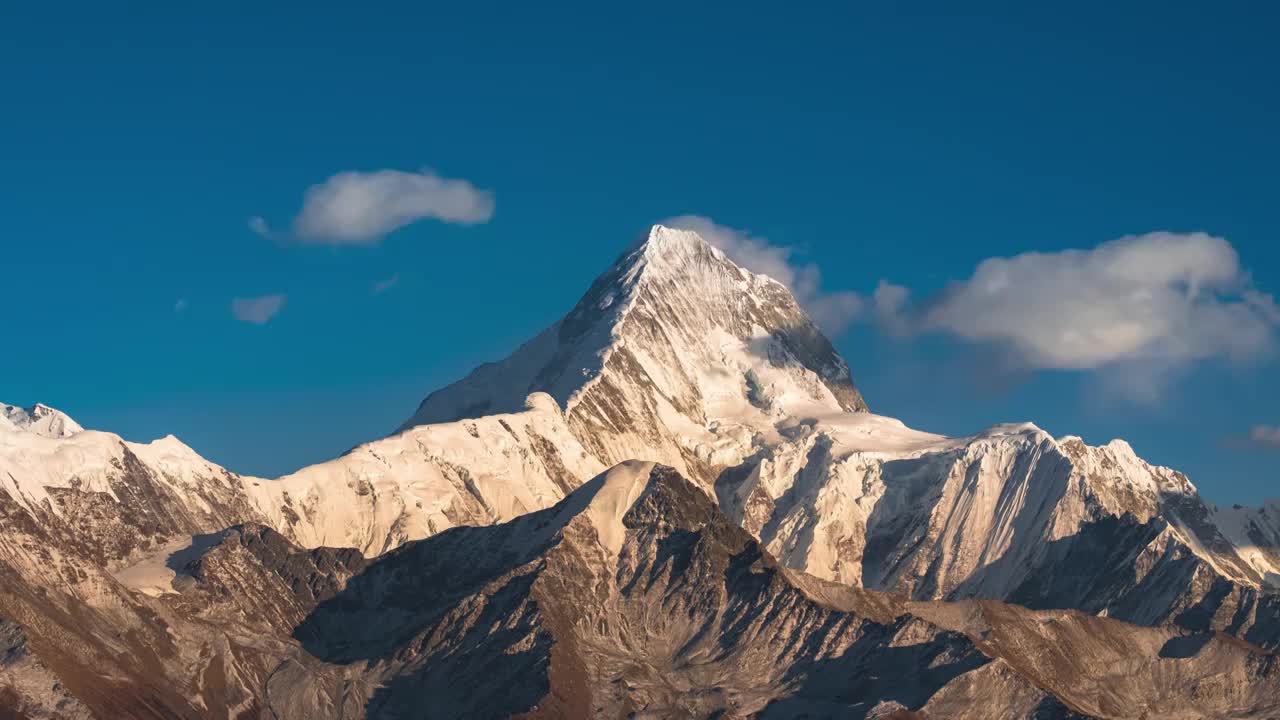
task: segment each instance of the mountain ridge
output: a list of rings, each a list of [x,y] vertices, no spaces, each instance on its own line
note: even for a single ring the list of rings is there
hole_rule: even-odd
[[[62,679],[84,716],[135,718],[273,717],[278,718],[394,717],[419,712],[427,696],[436,712],[456,716],[589,717],[593,716],[794,717],[799,716],[969,718],[1123,718],[1149,712],[1165,717],[1269,717],[1280,705],[1280,666],[1273,655],[1223,636],[1133,625],[1071,611],[1037,612],[988,600],[964,603],[910,602],[899,596],[829,583],[783,567],[752,536],[727,518],[699,485],[662,465],[634,462],[605,471],[551,507],[495,525],[453,528],[369,560],[353,549],[300,548],[265,525],[232,526],[183,563],[173,594],[136,597],[103,575],[100,587],[72,602],[54,587],[45,601],[10,599],[32,587],[34,575],[5,575],[0,611],[18,616],[7,635],[29,645],[21,666],[0,662],[0,686],[13,671],[38,679],[46,667]],[[130,630],[114,636],[115,656],[101,655],[97,617]],[[26,709],[50,707],[28,682],[8,686]],[[49,600],[87,605],[74,621],[58,617]],[[49,622],[75,629],[49,635]]]
[[[1008,423],[955,439],[921,431],[869,411],[844,361],[782,284],[744,270],[695,234],[656,226],[601,276],[566,315],[510,356],[428,396],[400,431],[275,480],[235,475],[170,436],[146,444],[83,428],[53,408],[4,406],[0,421],[0,617],[0,637],[16,660],[0,667],[0,694],[40,713],[51,704],[126,717],[203,717],[202,708],[293,717],[357,716],[402,710],[427,688],[467,711],[495,710],[454,694],[440,667],[497,692],[510,687],[531,717],[631,711],[776,715],[834,712],[871,699],[865,713],[918,712],[930,717],[971,717],[992,696],[1011,717],[1125,717],[1141,703],[1195,689],[1207,712],[1272,713],[1271,670],[1280,639],[1280,508],[1221,508],[1204,501],[1186,475],[1142,461],[1124,440],[1091,447],[1075,436],[1053,437],[1031,423]],[[1137,668],[1127,687],[1073,660],[1071,652]],[[358,637],[339,648],[325,634],[381,637],[378,654],[353,659]],[[1216,662],[1231,668],[1237,687],[1215,687],[1207,670]],[[757,675],[749,678],[722,664],[726,642]],[[49,677],[66,678],[70,698],[35,691]],[[907,692],[873,681],[885,661]],[[674,648],[645,633],[667,627],[685,644]],[[422,592],[387,595],[383,576]],[[699,691],[686,700],[670,688],[672,677]],[[110,667],[114,684],[102,685],[89,668]],[[1106,689],[1095,697],[1077,694],[1074,682]],[[919,674],[936,661],[951,671]]]

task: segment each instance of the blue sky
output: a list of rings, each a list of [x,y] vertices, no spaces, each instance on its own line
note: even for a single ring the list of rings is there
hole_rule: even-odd
[[[1206,350],[1063,369],[1046,362],[1010,362],[1006,340],[972,337],[972,328],[921,320],[932,308],[949,305],[983,260],[1039,252],[1062,270],[1062,251],[1158,231],[1223,237],[1239,259],[1214,303],[1241,307],[1243,294],[1280,292],[1280,176],[1277,11],[1254,4],[1085,3],[1058,10],[1025,4],[839,3],[790,10],[777,4],[646,3],[632,7],[476,3],[450,6],[318,4],[113,5],[6,8],[0,16],[0,64],[4,76],[0,264],[8,302],[0,326],[0,400],[60,406],[84,424],[143,441],[170,432],[235,471],[272,475],[321,460],[393,429],[428,391],[507,351],[561,315],[641,229],[657,220],[691,213],[791,249],[790,263],[819,267],[826,292],[858,293],[868,310],[836,340],[873,408],[924,429],[960,435],[1002,421],[1032,420],[1056,435],[1077,434],[1094,443],[1124,436],[1145,458],[1184,470],[1214,501],[1251,502],[1276,493],[1278,451],[1248,433],[1280,424],[1280,363],[1262,347],[1229,354],[1204,322],[1176,338]],[[339,173],[427,169],[487,194],[493,212],[474,209],[466,223],[425,219],[363,242],[302,241],[290,227],[308,189]],[[881,280],[906,289],[916,301],[911,330],[891,333],[870,308]],[[277,312],[262,324],[236,319],[232,301],[279,295]],[[250,230],[251,217],[264,217],[274,237]],[[1077,275],[1049,272],[1059,293]]]

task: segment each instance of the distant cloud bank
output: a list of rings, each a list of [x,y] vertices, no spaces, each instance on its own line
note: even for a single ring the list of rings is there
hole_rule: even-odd
[[[236,298],[232,300],[231,307],[233,316],[238,320],[259,325],[265,324],[277,315],[284,306],[287,296],[283,294],[271,294],[253,298]]]

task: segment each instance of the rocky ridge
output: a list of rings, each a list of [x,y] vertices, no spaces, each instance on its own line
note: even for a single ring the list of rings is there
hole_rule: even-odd
[[[21,616],[5,637],[58,623],[65,633],[41,632],[22,661],[51,667],[73,699],[62,706],[101,717],[229,717],[327,718],[400,717],[420,714],[426,696],[440,716],[605,717],[886,717],[893,713],[940,718],[1136,717],[1143,711],[1163,717],[1269,717],[1280,702],[1275,656],[1226,636],[1138,626],[1072,611],[1040,612],[989,601],[960,603],[910,602],[902,597],[835,584],[782,567],[753,537],[728,519],[702,488],[666,466],[630,461],[592,479],[552,507],[492,526],[453,528],[368,560],[355,549],[301,548],[265,525],[240,525],[222,532],[181,564],[171,593],[140,597],[90,569],[97,591],[73,618],[58,616],[57,604],[15,600],[30,578],[5,583],[0,606]],[[1123,662],[1125,674],[1106,670]]]

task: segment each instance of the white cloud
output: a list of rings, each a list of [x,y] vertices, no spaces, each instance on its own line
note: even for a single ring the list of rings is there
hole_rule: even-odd
[[[232,313],[237,320],[260,325],[267,324],[283,307],[287,297],[283,294],[271,294],[253,298],[237,298],[232,300],[231,307]]]
[[[1280,426],[1258,425],[1251,429],[1249,436],[1249,442],[1254,446],[1271,449],[1280,449]]]
[[[372,244],[388,233],[419,220],[431,218],[450,223],[471,224],[487,222],[495,212],[492,193],[478,189],[466,180],[443,178],[429,171],[417,173],[386,169],[372,172],[341,172],[306,190],[302,208],[291,224],[293,236],[301,242],[324,244]],[[257,223],[255,218],[249,222],[258,234],[271,234],[265,222]]]
[[[815,264],[798,262],[793,258],[797,251],[792,247],[772,244],[767,239],[751,235],[747,232],[718,224],[705,216],[685,215],[662,221],[664,225],[694,231],[709,243],[722,251],[737,264],[753,272],[766,275],[787,286],[799,302],[823,330],[831,334],[836,334],[844,330],[862,311],[865,302],[858,294],[851,292],[825,292],[821,290],[821,272]]]
[[[401,277],[398,272],[385,279],[379,281],[374,284],[371,291],[375,294],[380,294],[397,285]]]
[[[1012,360],[1026,368],[1158,370],[1162,376],[1191,362],[1217,357],[1240,361],[1255,359],[1273,350],[1280,325],[1280,312],[1273,298],[1256,290],[1228,241],[1202,233],[1185,234],[1158,232],[1107,242],[1091,250],[1025,254],[983,261],[968,280],[956,283],[935,297],[912,304],[906,289],[883,282],[875,295],[876,312],[881,321],[902,332],[942,332],[1006,348]]]

